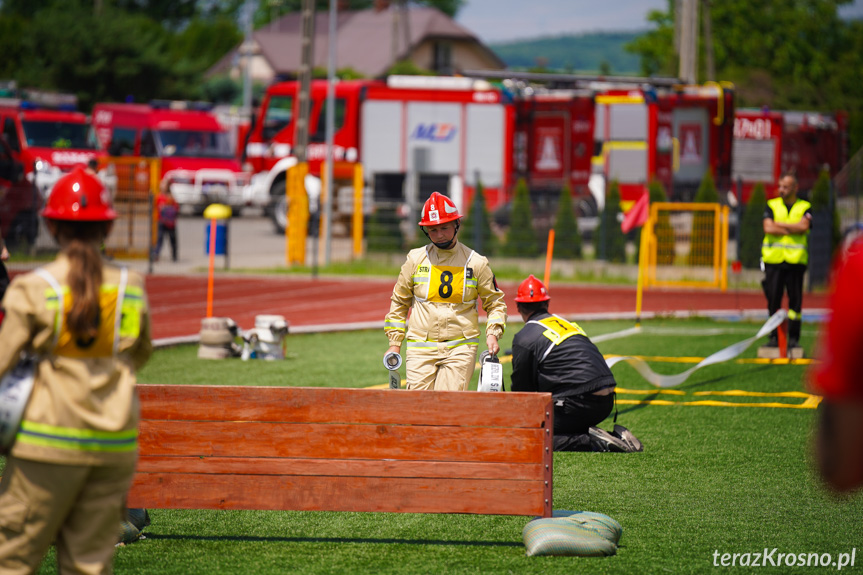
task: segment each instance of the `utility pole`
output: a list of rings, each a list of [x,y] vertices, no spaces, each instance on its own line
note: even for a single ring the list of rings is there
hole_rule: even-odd
[[[392,13],[392,28],[391,35],[392,33],[391,46],[391,65],[394,65],[398,60],[398,46],[399,42],[398,38],[399,26],[399,19],[400,11],[397,6],[390,5],[389,8]]]
[[[247,114],[251,119],[252,111],[252,100],[251,69],[253,53],[253,43],[252,39],[254,6],[251,0],[246,0],[244,8],[244,40],[241,46],[241,55],[243,63],[243,108],[242,113]]]
[[[711,11],[711,0],[702,0],[703,22],[704,43],[705,47],[706,80],[711,81],[715,81],[715,75],[714,52],[712,34]]]
[[[693,84],[697,82],[698,45],[698,8],[699,0],[681,0],[682,9],[680,13],[676,14],[676,18],[680,18],[679,74],[680,78],[686,83]]]
[[[326,116],[326,170],[325,179],[326,185],[324,205],[324,228],[326,233],[325,240],[324,263],[329,266],[331,255],[332,233],[331,226],[332,222],[333,204],[335,199],[333,141],[334,137],[335,101],[334,91],[336,63],[337,35],[337,0],[329,0],[328,43],[328,63],[327,68],[328,74]]]
[[[298,106],[299,114],[295,125],[294,155],[299,162],[305,162],[309,136],[310,96],[310,86],[314,57],[313,51],[314,43],[315,13],[315,0],[302,0],[301,22],[302,28],[301,53],[301,62],[298,75],[300,84],[300,88],[298,96]]]
[[[401,0],[402,24],[402,28],[404,40],[403,54],[403,59],[409,59],[411,42],[410,39],[410,30],[408,6],[408,0]]]

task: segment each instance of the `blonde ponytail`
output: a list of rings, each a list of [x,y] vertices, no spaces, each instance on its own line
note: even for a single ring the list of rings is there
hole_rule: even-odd
[[[99,247],[107,234],[108,226],[103,222],[72,222],[58,221],[57,235],[61,242],[64,252],[69,259],[70,267],[67,279],[71,295],[72,304],[66,316],[66,322],[70,332],[78,338],[86,340],[97,336],[101,317],[100,294],[103,276],[102,271],[102,258]]]

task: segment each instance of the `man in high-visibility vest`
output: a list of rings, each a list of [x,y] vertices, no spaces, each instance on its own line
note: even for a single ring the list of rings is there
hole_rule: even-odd
[[[767,301],[769,314],[773,315],[781,307],[783,295],[787,289],[789,304],[788,319],[789,317],[788,350],[797,346],[800,338],[803,282],[808,262],[808,238],[812,217],[810,203],[797,197],[797,181],[794,176],[786,175],[780,179],[778,187],[779,197],[769,200],[763,216],[764,238],[762,248],[762,261],[765,274],[763,286]],[[768,347],[778,347],[778,332],[774,329],[769,338]]]

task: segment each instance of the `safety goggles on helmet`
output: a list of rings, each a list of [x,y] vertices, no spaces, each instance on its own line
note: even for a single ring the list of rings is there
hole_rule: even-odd
[[[437,192],[433,192],[429,198],[424,204],[421,215],[420,226],[428,226],[437,225],[460,219],[462,217],[459,213],[457,208],[451,199]]]
[[[48,219],[70,221],[110,221],[115,219],[117,214],[112,206],[110,193],[96,176],[85,171],[84,166],[76,166],[71,172],[58,180],[54,186],[43,210],[41,215]]]
[[[524,303],[548,301],[550,297],[546,288],[543,283],[532,274],[519,285],[515,301]]]

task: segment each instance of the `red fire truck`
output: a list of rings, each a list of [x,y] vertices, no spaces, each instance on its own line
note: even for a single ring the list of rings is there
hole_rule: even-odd
[[[581,215],[594,215],[602,200],[593,196],[589,187],[594,143],[595,109],[594,93],[589,90],[544,90],[532,89],[518,91],[514,99],[516,114],[515,132],[513,138],[513,167],[515,179],[524,179],[539,210],[550,213],[554,211],[562,186],[568,186],[578,204],[578,210]]]
[[[100,145],[112,156],[137,156],[161,159],[162,178],[170,178],[172,193],[179,204],[201,212],[209,203],[218,202],[237,208],[247,205],[244,193],[250,174],[243,171],[230,143],[227,131],[222,127],[215,116],[206,109],[184,102],[157,101],[150,104],[99,103],[93,107],[93,125]]]
[[[624,89],[612,86],[605,88],[598,83],[593,86],[597,92],[594,132],[594,149],[596,153],[592,162],[593,186],[615,179],[619,182],[624,209],[646,192],[647,184],[653,180],[661,182],[672,201],[691,201],[705,174],[709,171],[715,179],[718,189],[727,189],[730,185],[734,92],[728,87],[717,85]]]
[[[3,138],[0,138],[0,234],[4,238],[10,249],[19,249],[34,243],[38,234],[39,224],[39,213],[43,204],[42,198],[39,192],[32,183],[26,177],[23,165],[16,158],[16,154]]]
[[[478,178],[483,184],[489,210],[504,206],[511,200],[516,180],[525,178],[538,214],[553,214],[561,187],[569,186],[581,215],[594,215],[603,205],[606,181],[618,180],[625,209],[646,191],[649,180],[661,181],[672,199],[691,200],[706,171],[710,170],[721,189],[730,189],[734,89],[718,85],[653,87],[592,82],[578,89],[549,89],[527,86],[499,89],[471,78],[392,77],[386,81],[348,81],[336,83],[334,153],[335,161],[362,162],[371,196],[375,202],[401,202],[415,210],[433,190],[448,191],[461,208],[470,201]],[[279,230],[284,230],[285,172],[297,161],[291,156],[297,110],[297,82],[284,82],[269,88],[245,144],[245,159],[255,173],[250,187],[257,203],[267,205]],[[310,143],[307,153],[312,173],[318,175],[324,154],[326,82],[318,81],[311,85]]]
[[[46,198],[55,182],[75,165],[88,163],[91,159],[105,155],[98,148],[98,144],[93,135],[88,117],[84,113],[77,111],[77,99],[74,95],[31,91],[22,93],[23,98],[0,98],[0,122],[3,136],[11,148],[15,159],[23,165],[27,176]]]
[[[747,203],[753,187],[759,183],[764,185],[768,197],[775,197],[777,183],[782,174],[795,173],[801,191],[807,191],[812,188],[822,169],[827,166],[832,177],[847,163],[849,150],[848,143],[848,119],[846,113],[825,114],[813,112],[795,112],[752,109],[739,109],[736,114],[734,125],[734,159],[732,177],[735,183],[739,178],[742,182],[742,200]]]
[[[554,203],[562,186],[568,186],[582,215],[594,214],[603,207],[606,183],[614,179],[619,183],[624,209],[644,193],[649,181],[656,180],[663,184],[671,199],[688,200],[692,197],[708,169],[722,188],[730,185],[732,131],[735,97],[733,88],[726,84],[709,83],[702,86],[680,86],[672,79],[657,81],[645,78],[601,78],[589,76],[475,71],[468,74],[503,79],[505,86],[513,91],[516,110],[516,131],[514,135],[514,177],[526,179],[535,202]]]
[[[392,76],[386,82],[371,80],[341,81],[335,85],[335,127],[333,152],[335,161],[362,162],[369,201],[405,205],[415,216],[423,201],[434,191],[448,192],[462,210],[470,200],[477,181],[481,181],[490,208],[507,202],[510,187],[514,110],[501,93],[486,82],[463,78],[445,78]],[[285,173],[297,160],[292,156],[298,92],[298,82],[283,82],[268,89],[246,141],[244,158],[255,173],[250,188],[255,203],[267,206],[279,231],[285,228]],[[312,81],[311,87],[308,158],[311,175],[319,176],[325,153],[326,81]],[[352,204],[335,197],[334,209],[351,209]]]

